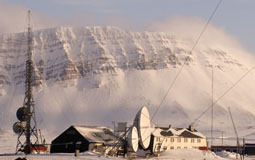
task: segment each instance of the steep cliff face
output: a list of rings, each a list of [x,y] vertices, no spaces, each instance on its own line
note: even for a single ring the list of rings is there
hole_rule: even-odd
[[[70,79],[78,79],[89,74],[100,74],[104,73],[111,74],[115,74],[120,70],[128,70],[132,69],[143,70],[154,70],[177,67],[184,63],[187,65],[199,65],[201,62],[197,56],[203,57],[204,67],[212,65],[210,59],[217,59],[214,65],[221,67],[225,65],[231,65],[240,67],[243,66],[241,62],[233,57],[223,49],[207,47],[209,48],[190,53],[192,42],[179,39],[171,34],[162,33],[142,32],[143,33],[125,31],[118,28],[110,27],[95,27],[73,28],[61,27],[59,28],[42,30],[34,32],[34,62],[36,79],[44,82],[44,83],[69,80]],[[11,83],[16,84],[22,84],[24,80],[24,75],[26,48],[26,33],[4,35],[0,37],[1,71],[1,84],[11,85]]]
[[[34,38],[33,43],[34,49],[33,53],[34,69],[35,100],[40,112],[39,117],[43,126],[50,125],[48,121],[53,121],[63,127],[68,124],[76,123],[109,123],[114,120],[119,121],[132,121],[135,111],[139,109],[141,105],[147,105],[153,114],[158,106],[182,65],[185,62],[184,68],[167,98],[155,119],[160,124],[189,125],[211,102],[211,74],[213,65],[215,74],[214,83],[214,95],[215,101],[238,80],[252,65],[251,55],[233,47],[228,46],[206,45],[202,42],[191,52],[193,41],[189,39],[182,39],[173,34],[152,32],[131,32],[113,27],[86,27],[76,28],[60,27],[51,29],[40,30],[33,33]],[[22,91],[25,79],[26,39],[26,33],[0,35],[0,87],[2,118],[6,113],[10,114],[22,104]],[[250,123],[255,119],[255,114],[252,108],[254,103],[254,87],[252,83],[255,79],[253,72],[230,92],[220,101],[216,104],[215,115],[217,126],[227,118],[227,106],[235,108],[234,112],[242,115],[239,125],[245,124],[246,128],[254,126]],[[198,122],[205,128],[210,122],[208,118]],[[15,121],[15,114],[9,117],[10,121]],[[13,96],[16,100],[11,102]],[[223,124],[220,128],[224,128]]]

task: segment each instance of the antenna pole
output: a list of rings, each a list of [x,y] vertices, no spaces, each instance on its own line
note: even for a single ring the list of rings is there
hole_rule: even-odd
[[[26,154],[30,154],[30,149],[31,142],[30,138],[31,134],[30,132],[31,128],[31,108],[33,104],[32,91],[31,83],[32,75],[32,70],[31,72],[32,66],[32,62],[31,57],[32,59],[31,44],[31,34],[30,17],[30,11],[28,11],[28,27],[27,29],[28,33],[27,37],[28,43],[28,47],[27,56],[28,58],[26,62],[26,83],[25,90],[26,88],[25,97],[26,95],[25,99],[27,100],[26,102],[24,101],[27,108],[28,114],[26,125],[26,139],[25,152]]]
[[[212,87],[211,85],[212,89],[212,93],[211,106],[212,106],[211,109],[211,147],[213,144],[213,122],[214,108],[214,99],[213,101],[214,97],[214,68],[212,64]]]
[[[32,50],[32,37],[30,19],[30,11],[28,11],[28,19],[27,36],[27,40],[28,46],[27,51],[26,70],[25,91],[25,96],[23,104],[24,111],[23,114],[25,125],[25,127],[23,131],[19,133],[17,145],[16,149],[16,153],[20,152],[24,152],[26,154],[30,154],[32,150],[37,150],[35,145],[38,144],[38,133],[36,123],[33,95],[32,85],[33,79],[33,71]],[[22,143],[20,137],[24,134],[26,139],[24,143]]]
[[[229,106],[228,108],[230,116],[232,122],[236,137],[237,141],[237,146],[236,159],[238,158],[238,154],[240,154],[240,145],[238,136],[236,128],[234,122],[230,108]],[[242,156],[240,156],[240,159],[242,160]]]
[[[222,133],[222,148],[224,143],[223,142],[224,139],[223,138],[223,130]]]

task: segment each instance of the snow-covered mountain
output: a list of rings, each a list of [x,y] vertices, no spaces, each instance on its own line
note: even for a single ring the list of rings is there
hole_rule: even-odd
[[[195,49],[191,52],[195,39],[182,38],[173,33],[151,32],[132,32],[113,27],[82,27],[78,28],[60,27],[58,28],[40,30],[33,33],[34,39],[34,49],[33,56],[35,71],[35,84],[34,91],[35,95],[36,113],[39,127],[53,133],[58,133],[72,124],[99,125],[106,125],[111,126],[112,121],[127,121],[131,124],[137,111],[145,104],[149,109],[151,116],[154,114],[170,86],[184,63],[184,67],[167,97],[152,121],[157,125],[171,125],[179,127],[186,127],[191,123],[207,108],[211,105],[212,85],[212,65],[214,69],[214,102],[218,99],[242,77],[254,64],[252,55],[240,47],[221,42],[217,43],[217,39],[212,43],[205,43],[202,38]],[[24,95],[25,65],[27,44],[26,33],[0,35],[0,128],[11,129],[12,125],[16,120],[16,109],[22,106]],[[218,101],[214,108],[214,121],[215,137],[219,137],[222,131],[233,136],[233,131],[227,108],[231,107],[235,122],[240,136],[253,136],[255,132],[255,112],[254,108],[255,98],[254,72],[250,72],[247,76],[238,83],[234,88]],[[210,130],[211,116],[210,110],[195,124],[197,128],[205,133]]]

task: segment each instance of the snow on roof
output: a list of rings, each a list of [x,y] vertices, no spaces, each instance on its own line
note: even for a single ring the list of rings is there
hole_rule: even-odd
[[[156,128],[152,128],[152,135],[159,137],[160,136],[169,136],[178,137],[195,138],[206,138],[203,134],[197,131],[193,131],[193,132],[185,128],[176,128],[170,127],[170,128],[154,127]]]
[[[90,142],[109,142],[116,141],[118,138],[119,137],[115,136],[111,129],[107,127],[101,126],[73,126],[80,134]]]

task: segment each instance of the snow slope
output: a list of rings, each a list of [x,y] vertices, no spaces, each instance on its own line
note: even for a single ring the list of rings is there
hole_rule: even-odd
[[[112,121],[128,121],[131,125],[136,113],[142,105],[146,105],[149,109],[151,116],[153,115],[172,82],[179,71],[184,62],[184,67],[176,82],[153,120],[154,124],[163,126],[186,127],[190,124],[211,104],[212,66],[214,66],[214,101],[218,99],[244,75],[254,64],[252,55],[239,46],[221,42],[207,43],[202,40],[192,52],[190,51],[194,43],[194,39],[179,37],[175,33],[152,32],[132,32],[113,27],[82,27],[78,28],[60,27],[34,31],[34,49],[35,83],[34,92],[38,125],[47,136],[49,141],[72,124],[89,125],[106,125],[112,127]],[[26,33],[21,33],[0,35],[0,128],[11,131],[12,124],[16,121],[16,111],[23,103],[24,93],[26,42]],[[221,131],[224,131],[224,137],[233,137],[234,133],[227,108],[231,107],[240,138],[249,135],[250,139],[254,138],[255,128],[254,122],[255,118],[255,111],[253,106],[255,99],[254,71],[252,71],[214,106],[214,137],[221,137]],[[195,124],[197,129],[209,136],[210,124],[210,112],[208,112]]]
[[[175,150],[167,151],[163,153],[159,157],[155,157],[151,156],[150,158],[139,157],[136,159],[148,159],[155,160],[159,159],[168,160],[205,160],[203,159],[210,160],[232,160],[236,159],[236,155],[232,153],[226,152],[221,152],[217,155],[211,152],[207,151],[203,151],[191,149],[187,149],[189,150]],[[81,153],[79,157],[77,158],[76,156],[75,158],[73,154],[53,154],[47,155],[49,154],[43,155],[28,155],[26,159],[41,160],[84,160],[82,159],[91,160],[102,160],[115,159],[117,160],[126,159],[128,158],[118,157],[113,157],[101,155],[89,152],[84,152],[86,153]],[[14,158],[21,157],[25,157],[21,155],[17,155],[15,156],[0,156],[0,159],[9,160],[13,160]],[[253,157],[245,157],[246,160],[252,160],[255,158]]]

